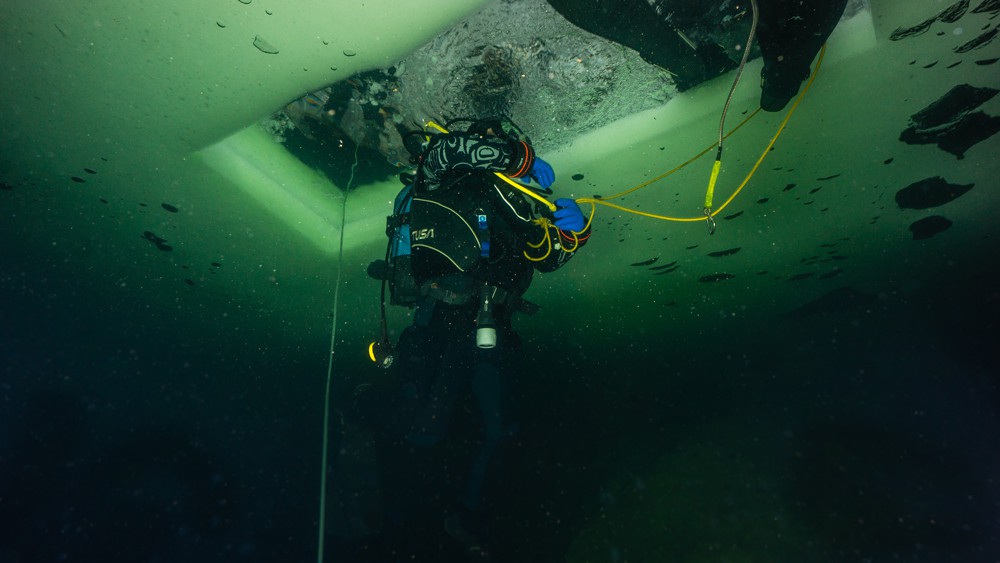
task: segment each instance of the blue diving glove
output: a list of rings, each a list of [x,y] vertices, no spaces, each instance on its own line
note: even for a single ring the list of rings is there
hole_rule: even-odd
[[[555,226],[561,230],[565,231],[582,232],[586,225],[583,213],[579,206],[573,199],[567,198],[561,198],[554,201],[558,209],[554,212],[555,222]]]
[[[542,188],[547,189],[554,183],[555,179],[554,171],[551,165],[536,156],[532,168],[530,172],[530,176],[537,181]]]

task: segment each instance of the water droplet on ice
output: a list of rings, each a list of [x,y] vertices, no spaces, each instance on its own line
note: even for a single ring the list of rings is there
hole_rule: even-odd
[[[253,45],[262,52],[269,54],[276,54],[279,52],[278,49],[262,38],[259,35],[255,36]]]

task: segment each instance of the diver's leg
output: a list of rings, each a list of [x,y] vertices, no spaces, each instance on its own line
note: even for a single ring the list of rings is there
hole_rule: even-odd
[[[763,58],[761,107],[766,111],[780,111],[797,94],[802,83],[809,75],[812,61],[843,15],[847,0],[759,0],[759,19],[758,40]]]
[[[392,436],[399,436],[409,431],[410,424],[422,401],[429,393],[442,360],[443,348],[431,329],[425,326],[410,326],[403,331],[396,346],[395,359],[387,376],[374,383],[362,383],[355,388],[351,412],[353,420],[362,426]]]
[[[445,436],[453,407],[463,389],[467,386],[471,366],[467,359],[465,349],[475,346],[472,339],[461,333],[457,336],[450,323],[443,323],[435,333],[436,341],[443,343],[441,354],[434,366],[434,375],[432,381],[418,389],[418,400],[420,405],[411,420],[406,437],[407,441],[414,445],[433,445],[439,443]]]
[[[473,370],[472,389],[483,423],[483,440],[469,471],[465,492],[460,502],[459,510],[446,519],[445,526],[448,533],[471,548],[483,550],[483,535],[482,508],[486,478],[497,451],[503,440],[511,436],[516,428],[512,414],[511,388],[512,380],[519,376],[520,356],[520,342],[517,336],[510,331],[502,336],[498,347],[491,350],[476,350],[477,361]]]

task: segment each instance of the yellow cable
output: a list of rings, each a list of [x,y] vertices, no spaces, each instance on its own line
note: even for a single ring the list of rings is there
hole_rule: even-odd
[[[584,198],[576,199],[577,203],[587,203],[605,205],[629,213],[661,220],[680,222],[699,222],[705,220],[705,216],[678,218],[644,212],[609,203],[607,200],[619,198],[643,188],[674,173],[703,156],[717,146],[713,144],[682,164],[667,172],[620,193],[608,197],[594,198]],[[812,85],[820,70],[826,49],[825,43],[820,51],[816,66],[811,76],[791,107],[768,144],[754,165],[741,183],[720,207],[712,211],[710,216],[714,217],[724,210],[740,193],[755,173],[783,131],[795,111]],[[758,108],[725,136],[727,138],[744,125],[762,109]],[[717,173],[713,165],[713,181]],[[714,182],[709,186],[714,188]]]
[[[605,201],[619,198],[646,187],[673,174],[702,157],[717,146],[715,143],[700,152],[683,163],[668,171],[662,174],[635,186],[625,191],[609,196],[598,198]],[[758,107],[740,123],[724,136],[727,138],[732,135],[760,112],[761,108]]]
[[[704,207],[706,209],[711,209],[714,196],[714,191],[721,166],[721,158],[717,157],[713,165],[708,186],[706,193]]]

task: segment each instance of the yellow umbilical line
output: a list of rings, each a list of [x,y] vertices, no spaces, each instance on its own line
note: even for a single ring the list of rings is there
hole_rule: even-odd
[[[713,144],[680,165],[669,171],[620,193],[608,197],[594,198],[582,198],[574,200],[578,203],[590,203],[594,205],[603,205],[625,212],[660,220],[679,222],[697,222],[705,220],[705,215],[694,217],[673,217],[644,212],[611,203],[606,200],[619,198],[648,186],[671,175],[691,163],[700,158],[718,146]],[[710,216],[714,217],[723,211],[742,191],[768,154],[788,123],[792,115],[797,108],[812,85],[819,72],[825,53],[826,45],[824,44],[819,54],[815,69],[809,79],[768,144],[754,165],[741,183],[721,206],[711,212]],[[727,138],[744,125],[761,111],[759,107],[725,136]]]
[[[553,247],[550,230],[550,227],[554,227],[553,223],[544,217],[534,219],[534,223],[543,227],[543,239],[537,243],[526,243],[529,247],[537,249],[545,245],[546,247],[544,254],[539,257],[533,257],[529,255],[527,251],[522,252],[527,260],[535,262],[540,262],[546,259],[551,253]],[[579,249],[580,243],[579,238],[579,234],[586,232],[590,226],[594,217],[596,210],[596,206],[592,205],[590,214],[584,227],[580,232],[572,231],[566,231],[573,235],[574,244],[572,248],[560,247],[564,252],[571,253]]]

